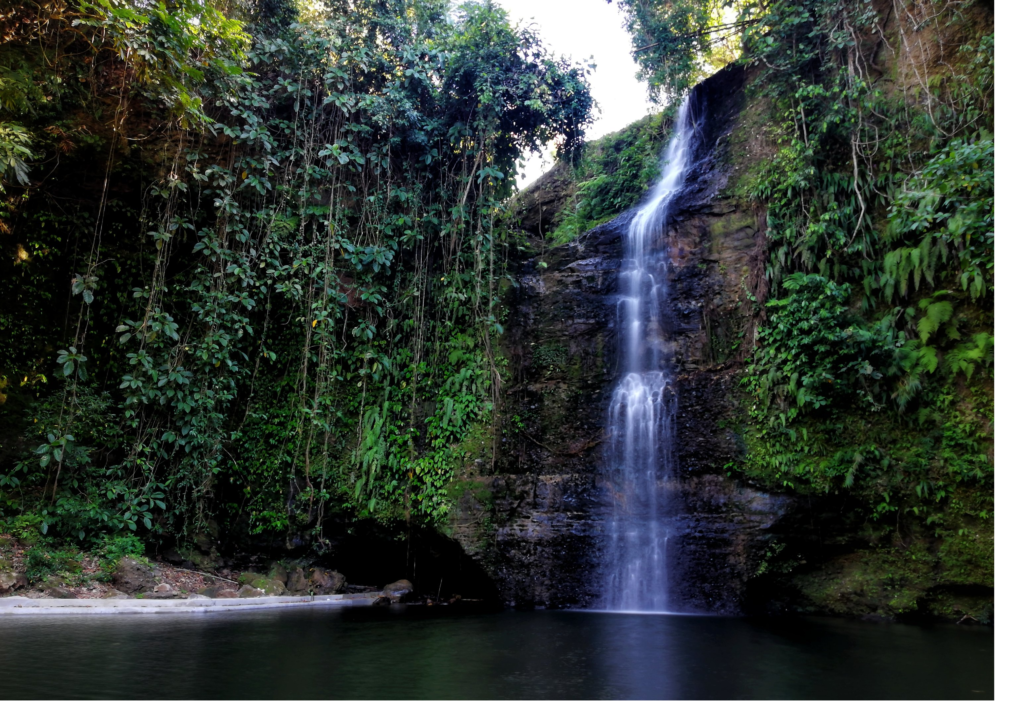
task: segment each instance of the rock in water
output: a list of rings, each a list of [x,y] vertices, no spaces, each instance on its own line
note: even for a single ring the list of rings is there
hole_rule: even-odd
[[[152,566],[129,557],[123,557],[118,563],[117,567],[112,576],[114,587],[120,591],[129,594],[134,594],[152,589],[158,584]]]
[[[410,580],[402,579],[385,586],[382,591],[382,595],[389,598],[392,602],[400,602],[405,600],[415,590]]]

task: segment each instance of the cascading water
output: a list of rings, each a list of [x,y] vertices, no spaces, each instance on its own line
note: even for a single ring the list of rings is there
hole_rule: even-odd
[[[689,95],[678,109],[674,133],[664,159],[661,178],[630,222],[621,270],[616,314],[621,374],[609,405],[607,422],[609,434],[605,457],[605,479],[610,491],[611,511],[604,556],[605,571],[602,608],[614,611],[668,611],[671,604],[669,594],[670,567],[667,549],[673,519],[665,482],[670,477],[669,460],[672,451],[674,406],[671,376],[663,367],[662,350],[664,343],[661,309],[665,296],[667,274],[663,240],[668,207],[685,182],[691,163],[691,142],[696,131],[695,116]]]

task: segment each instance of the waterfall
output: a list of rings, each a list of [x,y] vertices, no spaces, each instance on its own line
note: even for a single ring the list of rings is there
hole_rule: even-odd
[[[608,407],[604,476],[611,502],[610,517],[606,534],[602,609],[617,611],[669,611],[670,568],[667,545],[671,531],[672,514],[666,489],[672,452],[674,406],[671,374],[664,367],[662,353],[664,342],[661,311],[665,298],[667,274],[663,240],[669,206],[684,184],[691,161],[691,141],[696,130],[695,115],[688,95],[679,108],[671,141],[665,155],[660,178],[630,222],[620,274],[616,316],[621,374]]]

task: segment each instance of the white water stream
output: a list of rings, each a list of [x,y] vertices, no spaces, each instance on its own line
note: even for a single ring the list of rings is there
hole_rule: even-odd
[[[672,378],[663,366],[662,351],[664,344],[661,310],[665,297],[667,274],[663,241],[669,205],[684,183],[691,164],[691,144],[695,130],[694,116],[688,96],[678,110],[674,133],[664,159],[661,178],[632,219],[625,242],[616,317],[619,340],[620,378],[611,398],[607,420],[609,435],[605,458],[605,476],[611,491],[612,507],[605,548],[602,608],[609,611],[667,612],[671,604],[669,594],[670,565],[667,550],[672,514],[668,512],[666,481],[670,476],[669,462],[673,441],[673,419]]]

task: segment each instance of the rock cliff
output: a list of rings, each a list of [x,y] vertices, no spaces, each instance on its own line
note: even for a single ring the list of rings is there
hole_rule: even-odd
[[[617,367],[614,300],[624,232],[632,213],[628,212],[572,241],[521,263],[517,287],[510,295],[511,314],[504,346],[513,378],[505,390],[501,445],[494,472],[473,478],[478,488],[463,492],[454,522],[455,536],[484,562],[505,600],[516,605],[585,606],[593,602],[601,587],[595,576],[606,512],[601,489],[601,464],[606,410]],[[771,538],[771,529],[786,512],[792,498],[760,492],[729,477],[724,469],[742,448],[733,426],[737,412],[735,384],[753,327],[750,299],[761,292],[764,217],[727,191],[738,175],[732,163],[751,146],[736,139],[733,128],[744,103],[745,72],[734,68],[715,75],[696,90],[709,112],[699,151],[696,178],[674,204],[667,239],[670,263],[669,349],[676,381],[677,431],[676,493],[678,521],[671,549],[677,559],[679,606],[732,613],[742,606],[746,582],[756,573]],[[556,191],[524,194],[538,211],[528,210],[529,222],[558,207],[557,194],[565,190],[563,173]]]
[[[669,309],[663,311],[667,349],[675,376],[675,526],[672,540],[677,608],[713,612],[798,612],[893,618],[923,616],[954,620],[991,620],[993,560],[984,533],[943,540],[919,523],[906,521],[882,528],[851,495],[769,491],[743,470],[751,398],[739,386],[769,292],[765,274],[767,251],[765,211],[748,196],[761,163],[772,154],[766,106],[748,88],[757,77],[754,71],[731,66],[694,88],[708,112],[690,184],[673,204],[667,236]],[[630,210],[558,247],[536,243],[574,203],[572,170],[563,165],[521,195],[516,217],[539,255],[518,262],[515,286],[507,292],[508,316],[502,351],[509,368],[500,413],[497,457],[492,464],[477,463],[461,486],[451,522],[451,534],[489,575],[506,603],[518,606],[592,607],[601,593],[600,556],[608,510],[601,474],[607,409],[617,370],[614,296]]]

